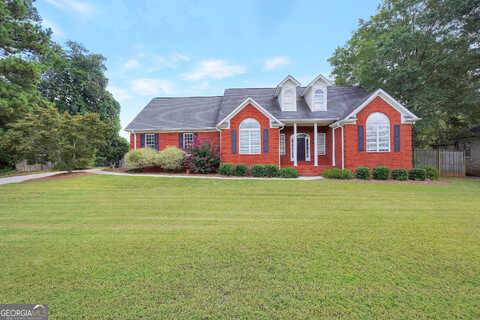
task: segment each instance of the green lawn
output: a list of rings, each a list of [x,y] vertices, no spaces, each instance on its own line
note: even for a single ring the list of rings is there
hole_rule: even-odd
[[[208,318],[291,319],[336,318],[367,319],[415,319],[480,318],[480,181],[455,180],[448,186],[363,184],[319,181],[279,181],[180,179],[106,176],[100,175],[53,181],[25,183],[0,186],[0,303],[45,303],[49,305],[51,319],[204,319]]]

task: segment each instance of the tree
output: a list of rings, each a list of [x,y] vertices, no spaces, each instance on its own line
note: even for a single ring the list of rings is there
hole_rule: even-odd
[[[84,168],[93,163],[97,149],[105,145],[106,139],[111,127],[100,120],[98,114],[91,113],[84,115],[77,115],[73,116],[66,112],[61,114],[53,107],[37,108],[23,118],[10,125],[6,138],[2,143],[14,157],[16,161],[25,159],[30,163],[40,163],[53,162],[57,168],[70,171],[79,168]]]
[[[30,0],[1,0],[0,5],[0,19],[1,23],[0,32],[0,141],[6,133],[8,124],[22,118],[34,108],[47,105],[47,101],[39,94],[37,87],[41,73],[45,70],[45,66],[40,62],[41,57],[49,53],[51,31],[42,29],[40,16]],[[0,168],[14,165],[12,159],[6,150],[0,148]]]
[[[122,137],[120,137],[116,131],[112,130],[112,132],[107,138],[105,146],[98,150],[96,156],[95,165],[102,166],[117,167],[120,163],[124,156],[130,149],[130,145],[126,139]]]
[[[338,48],[329,60],[333,67],[333,74],[337,85],[360,85],[371,91],[382,87],[407,106],[422,119],[416,126],[416,137],[418,146],[444,142],[480,121],[480,35],[480,0],[385,0],[379,8],[379,12],[368,21],[360,21],[360,26],[345,46]]]

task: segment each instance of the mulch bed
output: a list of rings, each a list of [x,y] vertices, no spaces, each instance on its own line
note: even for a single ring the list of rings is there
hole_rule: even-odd
[[[72,172],[70,173],[63,173],[50,176],[46,177],[38,178],[24,181],[23,183],[33,182],[44,181],[56,180],[60,180],[85,176],[95,175],[94,173],[86,172]]]
[[[347,182],[361,183],[368,184],[398,184],[421,185],[448,185],[452,184],[450,182],[437,180],[433,181],[431,180],[421,181],[405,180],[407,181],[389,180],[378,180],[370,179],[372,180],[352,179],[348,180],[334,179],[329,179],[326,178],[322,179],[318,179],[324,181]]]

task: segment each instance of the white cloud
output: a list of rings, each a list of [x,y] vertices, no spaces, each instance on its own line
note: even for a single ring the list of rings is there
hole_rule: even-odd
[[[278,57],[274,57],[267,60],[266,61],[264,65],[264,70],[273,70],[283,65],[287,65],[290,64],[290,60],[289,57],[283,56],[276,56]]]
[[[129,59],[124,65],[124,69],[129,69],[138,68],[140,65],[139,61],[135,59]]]
[[[93,7],[87,3],[82,1],[72,0],[46,0],[47,2],[56,7],[63,10],[75,12],[75,13],[83,15],[89,15],[93,13]]]
[[[190,73],[183,74],[183,78],[187,80],[200,80],[206,78],[222,79],[245,73],[247,69],[243,66],[239,65],[230,65],[227,61],[223,60],[205,60],[200,62],[199,66],[192,72]]]
[[[128,92],[127,90],[113,86],[108,86],[107,89],[114,97],[114,98],[120,102],[125,101],[131,98],[131,96]]]
[[[43,18],[42,25],[47,28],[50,28],[55,36],[59,37],[63,37],[65,35],[62,29],[57,25],[51,21],[45,18]]]
[[[136,93],[140,95],[144,95],[148,96],[157,95],[161,93],[168,94],[173,94],[174,92],[173,85],[170,81],[161,79],[151,78],[141,78],[131,81],[131,89]]]
[[[142,56],[146,59],[150,61],[151,66],[148,70],[148,72],[153,72],[168,68],[169,69],[175,69],[182,62],[186,62],[190,60],[188,56],[178,53],[174,53],[167,56],[156,55],[140,54]]]

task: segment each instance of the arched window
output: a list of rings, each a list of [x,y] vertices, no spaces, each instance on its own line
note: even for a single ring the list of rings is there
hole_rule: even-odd
[[[324,94],[323,90],[319,89],[314,91],[313,103],[316,109],[317,108],[323,108],[324,106]]]
[[[390,122],[388,117],[384,113],[375,112],[370,115],[367,119],[366,124],[366,136],[367,152],[390,152]]]
[[[261,146],[261,142],[260,125],[258,121],[252,118],[247,118],[240,123],[239,130],[239,154],[260,154]]]

